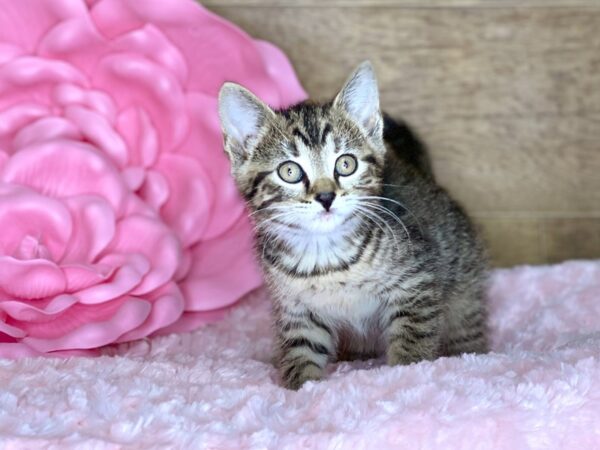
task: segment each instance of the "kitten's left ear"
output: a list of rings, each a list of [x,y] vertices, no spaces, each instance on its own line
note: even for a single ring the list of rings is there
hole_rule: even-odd
[[[338,107],[344,110],[348,115],[361,129],[368,137],[379,143],[382,141],[383,129],[383,122],[380,110],[378,87],[373,67],[369,61],[365,61],[356,68],[334,100],[334,107]]]
[[[256,145],[264,133],[265,126],[274,113],[271,109],[248,90],[234,83],[227,82],[222,87],[219,94],[219,113],[223,132],[226,138],[225,149],[230,158],[234,170],[243,164],[251,155]]]

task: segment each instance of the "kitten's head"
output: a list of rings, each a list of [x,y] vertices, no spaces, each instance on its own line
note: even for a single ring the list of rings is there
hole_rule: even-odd
[[[240,190],[250,207],[263,223],[277,224],[314,233],[328,233],[353,223],[361,222],[369,214],[364,205],[368,196],[380,195],[382,184],[382,168],[385,150],[377,84],[372,66],[366,61],[356,69],[333,101],[323,105],[303,103],[281,111],[274,111],[243,87],[229,82],[222,87],[219,98],[219,109],[225,141],[225,149],[231,162],[232,173]]]

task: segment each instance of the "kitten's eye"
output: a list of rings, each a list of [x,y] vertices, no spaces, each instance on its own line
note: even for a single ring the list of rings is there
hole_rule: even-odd
[[[300,165],[292,161],[288,161],[281,164],[278,169],[278,174],[282,180],[288,183],[294,184],[299,182],[304,178],[304,173]]]
[[[357,162],[356,158],[352,155],[348,154],[344,154],[339,157],[336,162],[335,166],[335,170],[339,175],[344,176],[348,176],[352,174],[356,171],[357,167]]]

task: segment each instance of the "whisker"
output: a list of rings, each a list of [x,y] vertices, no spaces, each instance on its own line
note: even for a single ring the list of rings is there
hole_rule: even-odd
[[[269,244],[275,240],[279,237],[277,233],[275,231],[279,228],[284,228],[280,225],[275,225],[272,229],[267,231],[266,234],[266,240],[262,245],[262,253],[261,258],[264,259],[266,249],[269,248]]]
[[[283,217],[288,217],[294,215],[295,211],[285,211],[287,212],[279,213],[257,222],[257,228],[261,228],[265,226],[270,224],[272,222]],[[278,224],[281,225],[281,223]]]
[[[408,187],[406,186],[399,185],[386,183],[381,183],[382,186],[396,187],[397,188],[405,189]]]
[[[249,213],[249,217],[253,217],[255,215],[259,213],[267,213],[270,211],[277,211],[281,210],[297,212],[308,209],[303,205],[298,205],[288,204],[286,205],[271,205],[261,209],[255,211],[250,214]]]
[[[423,233],[423,229],[419,220],[417,216],[406,206],[400,202],[396,200],[385,197],[377,196],[360,196],[357,198],[362,199],[371,200],[371,199],[384,201],[388,201],[395,204],[399,206],[409,213],[415,220],[421,232],[422,233]]]
[[[371,219],[372,222],[379,226],[383,233],[386,234],[384,229],[382,228],[380,224],[383,224],[388,230],[392,236],[394,240],[396,245],[396,249],[400,252],[401,251],[400,247],[399,242],[396,235],[393,230],[387,222],[374,211],[369,210],[362,205],[355,205],[356,210],[362,212],[366,216]]]
[[[388,209],[380,205],[372,204],[373,203],[364,202],[363,204],[382,212],[388,215],[394,219],[403,229],[406,234],[409,246],[412,246],[412,242],[409,231],[402,220],[398,216]]]
[[[284,223],[274,221],[279,219],[294,216],[296,211],[285,211],[287,212],[280,213],[258,222],[255,227],[255,231],[259,231],[264,235],[265,239],[261,244],[262,248],[262,259],[264,259],[266,250],[271,242],[278,239],[282,239],[279,232],[282,231],[291,232],[292,230]]]

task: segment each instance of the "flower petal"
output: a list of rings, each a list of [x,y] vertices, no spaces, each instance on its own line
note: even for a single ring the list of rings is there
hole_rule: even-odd
[[[143,21],[133,15],[128,10],[125,4],[118,0],[100,1],[94,1],[90,8],[90,16],[100,32],[105,36],[112,39],[119,35],[139,28],[149,21]]]
[[[26,125],[19,127],[19,131],[15,135],[13,141],[13,149],[17,150],[34,144],[56,139],[77,140],[81,140],[81,135],[75,126],[70,122],[61,117],[42,117]]]
[[[91,12],[98,27],[114,36],[148,22],[159,24],[161,31],[166,37],[179,51],[188,64],[188,90],[200,92],[216,97],[223,82],[228,81],[239,82],[273,106],[283,107],[307,97],[298,82],[282,81],[292,91],[282,90],[286,94],[281,96],[276,87],[281,79],[272,79],[271,74],[283,73],[292,80],[297,79],[288,60],[282,53],[251,39],[244,31],[194,2],[169,1],[169,6],[165,7],[164,3],[142,2],[135,0],[104,0]],[[202,30],[209,39],[198,39],[198,30]]]
[[[146,174],[143,168],[139,167],[129,167],[122,171],[122,176],[128,188],[132,191],[137,191],[143,185]]]
[[[272,85],[279,92],[279,98],[271,103],[279,108],[284,108],[300,102],[306,100],[307,95],[300,83],[287,57],[279,48],[268,42],[260,40],[255,40],[254,43],[261,56],[267,72],[272,81]]]
[[[12,338],[21,338],[26,336],[26,333],[24,331],[17,327],[10,325],[6,323],[2,320],[0,320],[0,334],[2,333],[11,337]]]
[[[47,116],[50,111],[46,106],[33,102],[22,102],[5,109],[0,112],[0,138],[4,140],[10,138],[28,124],[40,118]],[[4,144],[8,149],[11,145]]]
[[[0,41],[14,43],[29,51],[33,51],[38,41],[47,31],[49,27],[58,22],[69,18],[87,14],[84,4],[78,0],[54,0],[47,2],[41,2],[37,0],[4,1],[0,13]]]
[[[127,143],[129,150],[129,161],[131,165],[147,168],[151,166],[156,162],[159,152],[158,134],[148,115],[144,110],[137,108],[127,108],[119,114],[117,121],[117,130]]]
[[[105,92],[98,90],[83,89],[76,85],[67,83],[61,83],[55,87],[52,97],[55,103],[64,107],[71,105],[80,105],[99,114],[106,121],[110,124],[114,124],[117,116],[116,106],[113,100]]]
[[[86,140],[92,143],[100,150],[110,157],[114,163],[120,167],[124,167],[128,160],[128,150],[126,145],[122,138],[115,131],[105,117],[98,113],[84,107],[72,105],[65,108],[64,116],[69,120],[78,128]]]
[[[143,255],[132,253],[124,256],[118,255],[110,255],[113,256],[118,256],[119,265],[112,275],[106,282],[83,289],[76,293],[82,304],[97,304],[109,301],[129,293],[140,284],[150,269],[148,261]],[[111,266],[111,258],[105,258],[99,262],[104,266]]]
[[[43,354],[22,343],[13,342],[11,343],[0,343],[0,357],[3,358],[14,359],[27,357],[31,357],[42,356]]]
[[[193,256],[191,248],[184,248],[182,251],[182,257],[178,269],[174,275],[174,280],[178,282],[185,278],[189,272],[191,268],[193,260]]]
[[[169,283],[160,289],[144,296],[144,299],[152,303],[152,308],[151,312],[145,322],[137,328],[122,335],[116,342],[124,342],[139,339],[149,335],[158,330],[170,325],[179,319],[184,309],[184,301],[182,293],[175,283]]]
[[[0,151],[0,172],[4,166],[6,162],[9,158],[9,156],[5,151],[1,150]]]
[[[85,143],[63,140],[55,140],[30,146],[14,155],[6,164],[0,174],[3,181],[27,185],[46,195],[54,197],[61,197],[90,194],[99,195],[108,201],[118,218],[124,208],[127,193],[125,184],[116,169],[107,158]]]
[[[226,306],[225,308],[214,310],[198,312],[184,312],[178,320],[172,324],[158,330],[153,334],[156,336],[165,335],[175,333],[181,333],[190,332],[196,330],[201,326],[223,320],[227,313],[231,308]]]
[[[5,311],[11,317],[19,321],[36,322],[46,322],[53,316],[63,312],[78,302],[77,298],[70,295],[63,294],[55,297],[43,307],[37,307],[32,304],[20,301],[4,301],[0,303],[0,310]]]
[[[65,199],[65,202],[70,211],[73,218],[74,228],[66,253],[62,260],[65,263],[89,263],[94,262],[96,258],[109,244],[113,238],[115,233],[115,215],[109,204],[102,198],[94,196],[78,196]]]
[[[252,235],[248,221],[244,218],[225,234],[214,240],[202,242],[193,248],[193,264],[191,270],[181,284],[182,290],[186,299],[186,311],[204,311],[221,308],[232,304],[244,295],[262,284],[262,276],[254,258]]]
[[[139,194],[144,201],[156,211],[160,210],[165,203],[176,194],[170,192],[169,184],[163,175],[159,172],[151,170],[146,173],[145,180],[138,194]],[[185,210],[181,210],[182,214]]]
[[[0,300],[0,353],[67,352],[142,337],[160,330],[183,329],[215,316],[262,281],[253,258],[250,226],[224,154],[215,96],[224,80],[241,82],[273,107],[287,106],[305,96],[285,56],[270,44],[254,41],[239,29],[191,1],[175,0],[144,2],[136,0],[21,0],[6,3],[0,10],[0,115],[0,193],[0,226],[5,225],[0,243],[0,295],[10,297]],[[3,182],[23,186],[13,192]],[[184,289],[189,312],[183,316]]]
[[[164,2],[140,2],[136,0],[104,0],[95,7],[91,13],[97,26],[104,32],[114,36],[139,27],[141,23],[150,23],[159,24],[162,32],[179,50],[188,63],[189,75],[187,89],[208,93],[215,96],[225,80],[244,82],[252,91],[257,82],[265,78],[260,56],[252,40],[248,35],[232,24],[211,13],[195,2],[169,1],[167,7]],[[199,29],[207,38],[198,38]]]
[[[210,213],[206,216],[208,222],[203,230],[203,238],[208,240],[216,237],[228,230],[245,212],[244,203],[230,173],[230,166],[222,146],[222,137],[219,120],[217,114],[207,114],[206,111],[217,110],[217,99],[199,94],[189,94],[187,100],[188,113],[192,121],[192,125],[185,141],[176,153],[191,157],[198,161],[203,171],[202,180],[211,197],[213,192],[218,194],[218,202],[212,202]]]
[[[29,299],[43,298],[56,295],[65,291],[66,284],[66,280],[62,271],[53,263],[49,261],[40,259],[22,261],[9,256],[0,256],[0,288],[8,294]]]
[[[116,101],[123,107],[133,104],[141,105],[149,114],[159,133],[162,151],[169,151],[177,147],[185,137],[189,128],[189,119],[185,111],[185,98],[180,84],[176,77],[165,69],[149,59],[134,53],[108,54],[102,61],[94,73],[93,79],[94,85],[113,93]]]
[[[99,265],[67,264],[69,265],[60,265],[67,281],[66,292],[75,293],[90,287],[96,285],[106,282],[114,273],[114,269],[105,266]]]
[[[92,306],[84,305],[75,305],[53,321],[41,324],[33,323],[19,323],[29,335],[21,341],[39,352],[50,352],[59,350],[96,348],[113,342],[124,333],[141,325],[150,314],[151,306],[148,302],[130,297],[126,297],[120,300]]]
[[[107,251],[122,254],[140,254],[145,256],[150,263],[150,270],[144,277],[142,283],[129,293],[133,295],[143,295],[156,289],[169,281],[177,270],[181,257],[181,250],[178,240],[166,226],[155,218],[138,215],[139,216],[129,216],[118,223],[115,238]]]
[[[114,40],[113,45],[121,51],[133,51],[150,59],[159,64],[177,77],[180,84],[185,84],[187,77],[187,65],[178,48],[173,45],[155,25],[148,24],[143,27],[130,32]]]
[[[70,64],[60,61],[31,56],[23,56],[0,66],[0,94],[4,94],[8,91],[13,90],[17,87],[31,87],[35,85],[53,83],[68,82],[84,86],[88,84],[85,75]]]
[[[36,57],[25,56],[17,58],[0,66],[0,110],[7,116],[1,121],[0,132],[0,147],[9,148],[4,141],[13,134],[19,131],[21,127],[38,118],[60,115],[60,111],[53,107],[51,97],[54,84],[64,82],[86,85],[87,81],[84,74],[62,61],[54,61]],[[16,109],[10,113],[6,110]]]
[[[58,262],[63,256],[72,231],[72,218],[67,208],[58,200],[43,196],[25,187],[6,185],[0,185],[0,230],[0,254],[16,256],[23,240],[29,236],[48,249],[51,259]]]
[[[59,59],[67,61],[82,70],[88,72],[92,70],[107,44],[105,40],[96,29],[90,17],[86,14],[59,22],[55,26],[48,30],[38,45],[37,54],[54,59]]]
[[[210,218],[215,202],[215,194],[202,166],[194,159],[182,155],[164,154],[154,168],[167,179],[169,192],[167,200],[161,210],[161,215],[169,226],[174,229],[184,246],[189,246],[199,241]]]
[[[18,46],[5,42],[0,42],[0,65],[4,64],[24,54],[23,49]]]

